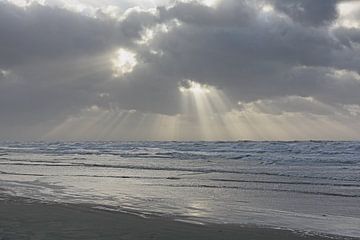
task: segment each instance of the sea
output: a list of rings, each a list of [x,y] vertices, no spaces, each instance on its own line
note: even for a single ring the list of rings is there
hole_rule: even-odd
[[[250,225],[297,231],[318,234],[333,234],[341,236],[360,237],[360,142],[315,141],[265,142],[242,141],[231,142],[115,142],[93,141],[95,142],[0,142],[0,193],[32,199],[37,201],[78,204],[84,204],[96,208],[124,212],[146,216],[154,215],[168,217],[176,220],[201,224],[212,223]]]

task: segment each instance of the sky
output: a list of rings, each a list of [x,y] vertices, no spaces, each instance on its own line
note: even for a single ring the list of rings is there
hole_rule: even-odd
[[[360,1],[342,0],[127,0],[0,0],[0,140],[233,140],[360,140]]]

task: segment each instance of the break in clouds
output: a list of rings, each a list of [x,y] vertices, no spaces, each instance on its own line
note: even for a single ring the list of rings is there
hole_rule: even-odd
[[[319,139],[360,139],[360,5],[359,1],[313,0],[282,0],[134,1],[70,1],[35,1],[9,0],[0,2],[0,133],[2,139],[43,139],[172,140],[227,140],[250,139],[258,140]]]

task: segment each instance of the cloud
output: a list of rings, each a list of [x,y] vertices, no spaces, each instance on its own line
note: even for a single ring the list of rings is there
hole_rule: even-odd
[[[356,120],[354,113],[360,101],[358,93],[360,89],[360,53],[358,28],[344,24],[348,20],[354,23],[359,22],[354,12],[345,14],[339,7],[339,1],[331,0],[258,0],[254,1],[222,0],[210,6],[198,1],[159,2],[160,6],[142,4],[110,2],[121,10],[112,13],[91,1],[80,1],[83,5],[91,7],[92,13],[71,10],[60,1],[53,5],[34,3],[23,8],[5,1],[0,3],[0,109],[2,117],[0,132],[13,137],[18,135],[7,129],[14,129],[18,126],[29,130],[29,136],[42,136],[51,129],[81,114],[90,114],[85,110],[95,106],[101,109],[97,113],[136,111],[139,120],[149,114],[152,120],[158,117],[172,121],[181,114],[180,121],[191,121],[186,125],[189,130],[192,122],[199,122],[199,116],[184,116],[184,100],[201,104],[214,119],[225,112],[229,114],[226,121],[214,121],[221,125],[242,114],[240,105],[255,114],[282,116],[290,113],[291,117],[309,114],[345,124]],[[187,82],[193,82],[213,89],[212,93],[186,99],[180,89]],[[118,58],[119,51],[125,53],[123,61],[129,68],[125,71],[118,69],[121,64],[114,64],[114,59]],[[199,104],[190,113],[194,115],[201,109]],[[131,120],[126,127],[131,130]]]
[[[240,110],[252,111],[256,112],[265,113],[273,115],[281,115],[287,113],[304,113],[304,112],[317,115],[325,115],[325,116],[337,114],[344,114],[344,110],[340,111],[336,107],[325,104],[321,102],[310,97],[289,96],[285,97],[281,97],[272,99],[268,99],[260,100],[248,103],[243,103],[239,102]]]
[[[97,18],[91,17],[60,8],[33,3],[25,8],[6,3],[0,2],[0,68],[12,70],[13,74],[0,83],[0,107],[2,114],[2,122],[5,126],[26,123],[30,125],[35,122],[66,118],[70,114],[74,113],[87,106],[99,102],[98,93],[102,91],[102,84],[112,78],[111,54],[121,46],[131,46],[136,38],[140,36],[136,31],[141,31],[149,19],[145,10],[142,12],[135,9],[127,11],[125,20],[119,21],[107,17]],[[3,79],[5,69],[1,74]]]
[[[290,18],[294,20],[295,22],[299,22],[303,24],[313,26],[317,26],[325,24],[329,24],[334,21],[335,21],[338,15],[337,10],[337,6],[338,0],[319,0],[315,1],[311,0],[286,0],[288,1],[280,0],[274,0],[273,3],[276,9],[286,14]]]
[[[34,3],[25,8],[15,6],[5,2],[0,2],[0,40],[1,44],[0,49],[0,66],[9,67],[41,61],[63,58],[74,58],[102,53],[124,45],[131,45],[133,40],[139,37],[141,32],[149,23],[153,15],[145,11],[135,10],[128,10],[124,20],[120,22],[105,16],[101,18],[90,17],[64,9],[56,7],[50,7]]]
[[[248,2],[223,1],[215,9],[204,6],[195,2],[181,3],[168,8],[160,8],[160,15],[167,19],[178,19],[181,24],[169,33],[159,33],[146,49],[154,49],[162,54],[150,54],[145,51],[142,55],[146,60],[145,64],[147,68],[146,76],[141,76],[142,68],[134,74],[136,79],[148,78],[149,82],[153,77],[152,72],[157,82],[168,86],[174,88],[175,83],[184,79],[190,79],[215,86],[227,92],[232,98],[243,101],[252,101],[264,98],[292,95],[319,97],[329,102],[334,101],[342,101],[342,97],[347,101],[360,102],[356,95],[342,92],[340,97],[337,91],[343,89],[359,89],[356,71],[360,69],[356,63],[359,56],[359,48],[355,46],[346,44],[338,37],[334,37],[333,31],[327,27],[320,27],[316,28],[300,25],[283,18],[275,13],[268,14],[260,11]],[[356,73],[354,74],[336,75],[337,69]],[[237,18],[230,12],[245,12]]]

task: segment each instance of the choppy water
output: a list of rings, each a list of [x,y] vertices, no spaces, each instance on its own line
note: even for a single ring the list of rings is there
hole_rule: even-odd
[[[188,221],[253,224],[351,236],[360,237],[360,142],[68,142],[43,143],[39,142],[19,143],[0,143],[0,189],[10,194],[51,201],[82,203],[91,203],[119,210],[161,214]]]

